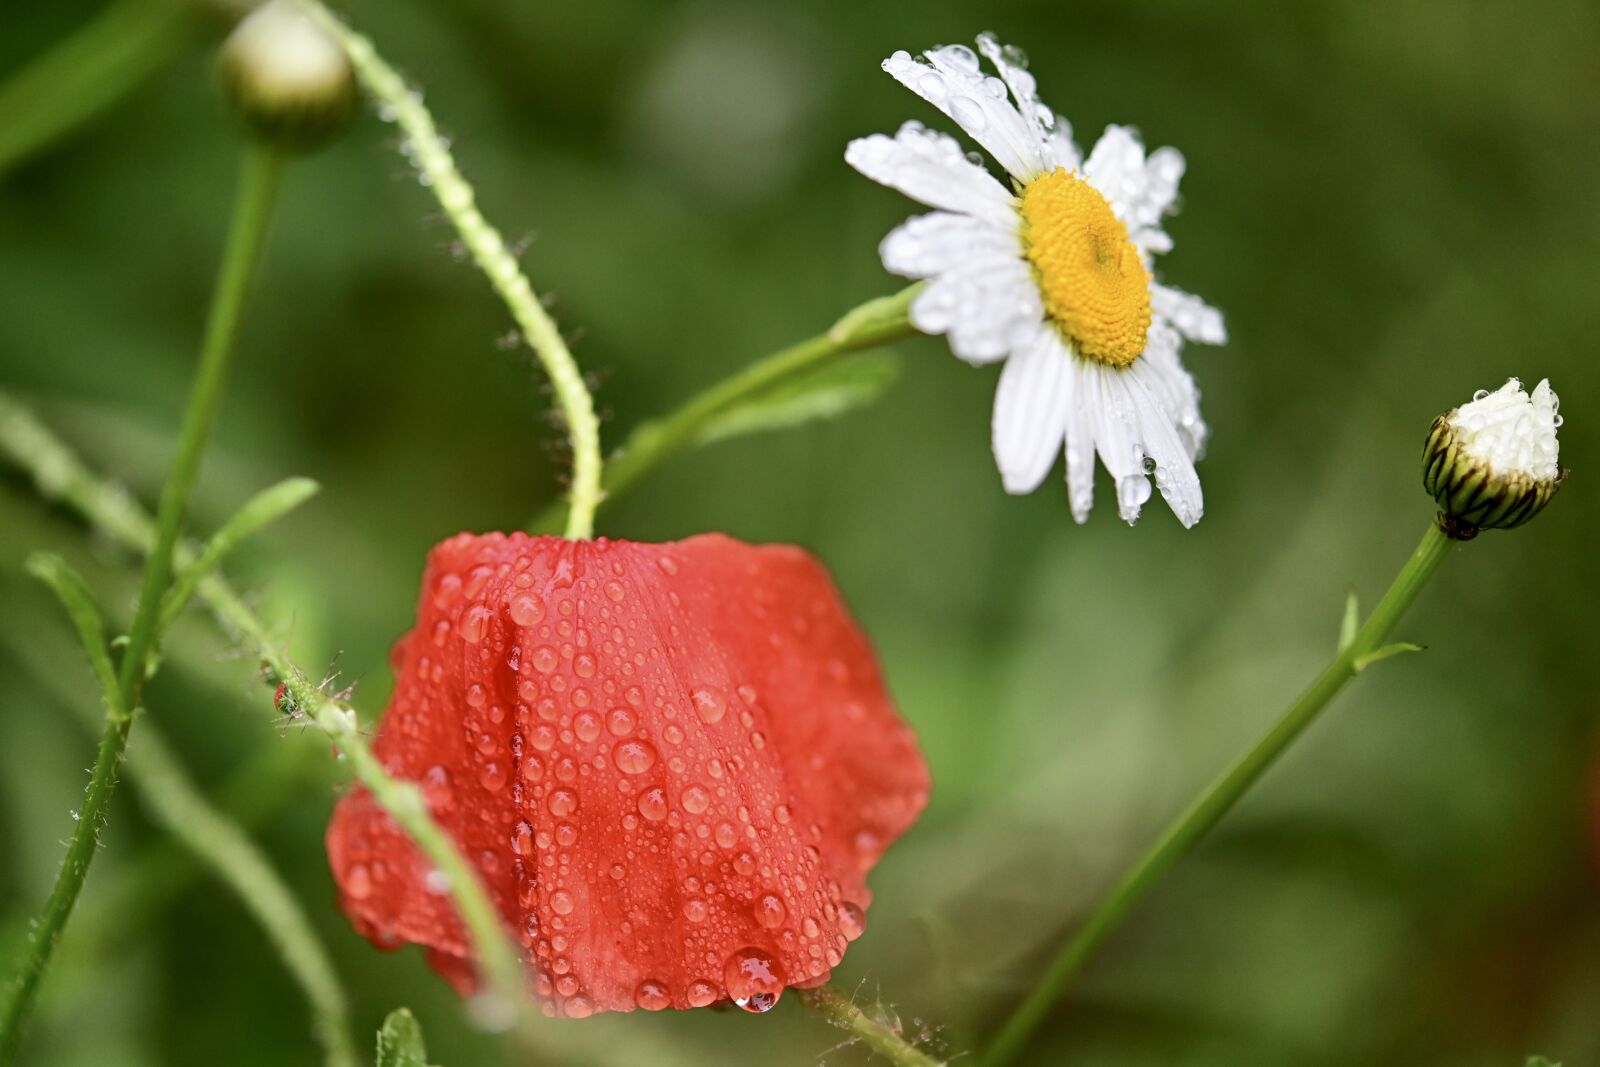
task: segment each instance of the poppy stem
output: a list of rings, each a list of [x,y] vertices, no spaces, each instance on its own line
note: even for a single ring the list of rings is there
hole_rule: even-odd
[[[829,330],[758,360],[700,393],[669,414],[641,424],[631,432],[618,455],[605,466],[601,486],[601,506],[608,504],[654,469],[695,446],[703,426],[752,397],[852,354],[916,335],[908,317],[909,304],[922,287],[919,283],[892,295],[869,300],[844,315]],[[566,503],[557,500],[529,524],[529,532],[548,533],[560,528]]]
[[[1448,554],[1453,542],[1435,521],[1367,620],[1344,639],[1335,658],[1274,725],[1182,813],[1112,888],[1057,953],[1035,987],[1009,1017],[979,1062],[985,1067],[1002,1067],[1016,1061],[1065,989],[1103,943],[1165,873],[1214,827],[1291,745],[1351,679],[1371,664],[1400,651],[1417,651],[1417,645],[1383,645],[1385,639]]]
[[[177,453],[161,495],[151,550],[147,558],[136,611],[116,678],[116,691],[107,693],[107,713],[84,804],[51,896],[34,924],[22,965],[10,987],[0,1022],[0,1061],[14,1054],[46,968],[73,909],[93,859],[117,781],[134,712],[138,708],[156,644],[161,605],[173,572],[173,557],[205,447],[220,406],[223,387],[231,363],[245,298],[261,251],[281,172],[281,158],[269,149],[253,145],[247,149],[225,252],[213,297],[197,367],[178,440]]]
[[[896,1067],[942,1067],[944,1062],[929,1055],[904,1038],[897,1028],[867,1014],[849,997],[827,986],[801,992],[802,1001],[810,1008],[832,1024],[849,1032],[869,1049],[885,1058]]]
[[[355,709],[323,692],[288,656],[264,624],[221,576],[213,575],[201,581],[197,593],[226,631],[248,641],[285,690],[278,703],[291,715],[312,721],[351,765],[356,777],[409,835],[441,873],[471,941],[493,1001],[485,1003],[487,1022],[505,1022],[527,999],[520,961],[484,888],[452,842],[432,820],[414,783],[392,779],[366,745]],[[0,454],[31,474],[42,496],[68,506],[98,530],[130,549],[148,554],[156,536],[152,521],[133,499],[107,485],[23,406],[0,391]],[[180,550],[182,560],[191,558],[187,550]]]
[[[406,154],[458,234],[463,246],[508,308],[524,340],[530,345],[550,380],[565,425],[572,454],[572,472],[565,537],[585,540],[593,535],[594,515],[601,499],[599,425],[589,389],[559,329],[518,265],[517,256],[477,208],[473,188],[462,176],[421,97],[377,52],[370,40],[352,30],[317,0],[300,0],[305,11],[342,47],[364,89],[378,102],[381,117],[394,122],[406,135]]]

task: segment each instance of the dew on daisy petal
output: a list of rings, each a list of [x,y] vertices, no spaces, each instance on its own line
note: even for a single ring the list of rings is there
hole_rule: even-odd
[[[1178,150],[1162,147],[1148,152],[1132,127],[1111,125],[1086,157],[1072,141],[1070,123],[1043,103],[1025,53],[984,33],[975,52],[962,44],[933,48],[917,58],[900,49],[882,63],[886,72],[951,118],[1010,177],[1010,188],[994,185],[953,140],[910,121],[896,134],[852,141],[845,160],[860,172],[938,210],[897,228],[879,247],[885,269],[927,282],[910,306],[909,321],[923,333],[945,335],[954,355],[975,365],[1015,360],[1030,350],[1042,332],[1056,336],[1070,365],[1073,416],[1040,423],[1037,406],[995,403],[993,440],[1014,446],[1036,432],[1058,435],[1054,456],[1037,450],[996,447],[996,463],[1008,492],[1032,492],[1065,444],[1069,508],[1076,522],[1086,521],[1092,508],[1095,456],[1122,453],[1130,442],[1159,456],[1155,482],[1115,469],[1117,512],[1130,523],[1158,490],[1186,528],[1199,520],[1204,509],[1195,467],[1208,432],[1199,414],[1199,389],[1178,358],[1184,342],[1223,344],[1227,336],[1220,313],[1197,298],[1154,281],[1154,258],[1173,248],[1163,219],[1174,211],[1185,162]],[[1097,368],[1139,371],[1132,384],[1089,381]],[[984,74],[979,52],[999,76]]]

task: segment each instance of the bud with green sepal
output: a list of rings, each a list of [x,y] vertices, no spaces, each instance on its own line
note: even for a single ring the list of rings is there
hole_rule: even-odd
[[[313,148],[341,130],[353,112],[357,97],[353,71],[340,45],[310,18],[295,0],[268,0],[243,18],[222,46],[219,67],[225,93],[254,137],[284,151],[303,151]]]
[[[1471,402],[1439,416],[1432,425],[1423,452],[1423,483],[1440,507],[1439,526],[1455,540],[1468,540],[1484,529],[1509,529],[1527,522],[1545,506],[1564,482],[1567,472],[1559,466],[1559,398],[1544,379],[1529,394],[1517,378],[1512,378],[1496,392],[1479,391]]]

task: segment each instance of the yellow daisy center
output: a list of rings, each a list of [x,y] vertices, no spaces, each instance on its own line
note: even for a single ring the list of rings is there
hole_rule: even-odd
[[[1026,254],[1034,268],[1046,311],[1056,326],[1082,355],[1117,368],[1131,365],[1144,350],[1152,316],[1150,297],[1151,278],[1123,223],[1117,219],[1106,199],[1089,182],[1064,168],[1032,180],[1022,191],[1021,211]]]

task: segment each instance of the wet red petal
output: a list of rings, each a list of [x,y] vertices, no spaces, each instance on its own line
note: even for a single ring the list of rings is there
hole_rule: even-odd
[[[481,872],[501,912],[523,941],[539,992],[567,1014],[699,1006],[730,997],[763,1011],[783,986],[820,984],[863,928],[867,873],[886,846],[915,820],[927,798],[928,774],[914,739],[889,702],[874,656],[820,564],[803,550],[785,546],[754,547],[714,534],[666,545],[464,534],[435,546],[424,578],[417,625],[395,648],[396,686],[374,748],[391,773],[419,782],[435,816]],[[430,885],[427,865],[363,789],[341,799],[328,831],[328,850],[344,908],[361,931],[381,946],[421,943],[436,969],[464,989],[474,981],[462,930],[446,898]]]

